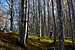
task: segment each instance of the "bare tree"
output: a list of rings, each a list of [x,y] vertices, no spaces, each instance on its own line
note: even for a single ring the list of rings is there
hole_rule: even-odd
[[[52,12],[53,16],[54,26],[54,45],[56,42],[56,25],[55,20],[54,11],[54,7],[53,0],[51,0],[52,4]]]
[[[62,22],[61,9],[61,0],[57,0],[57,5],[58,17],[58,31],[59,35],[58,33],[59,37],[59,50],[64,50],[64,46],[63,41],[64,43],[63,34],[63,29]]]
[[[50,10],[49,7],[50,9],[49,0],[47,0],[47,6],[48,18],[48,33],[50,33]]]
[[[44,12],[43,16],[44,15],[43,21],[44,23],[43,22],[44,30],[44,36],[46,33],[46,11],[45,13],[46,8],[45,8],[46,3],[44,2],[47,0],[43,0],[44,4],[43,6],[45,7],[43,9],[45,10],[43,10]]]
[[[20,5],[19,10],[19,33],[17,43],[19,43],[19,45],[20,45],[24,47],[25,47],[24,42],[25,44],[24,39],[25,35],[24,37],[25,33],[25,27],[24,29],[25,25],[24,23],[27,23],[23,20],[25,20],[24,11],[24,0],[20,0],[22,1],[18,1],[20,2],[19,7]]]
[[[75,29],[75,24],[74,21],[75,21],[74,17],[75,18],[75,15],[74,15],[74,7],[73,7],[73,3],[72,0],[67,0],[68,3],[69,13],[71,13],[72,16],[71,16],[71,18],[70,18],[70,25],[71,25],[71,29],[73,29],[71,30],[72,32],[71,32],[72,33],[72,46],[74,48],[74,33],[75,33],[74,29]],[[72,13],[70,11],[72,11]],[[69,15],[70,15],[70,14]],[[72,20],[71,19],[72,19]]]
[[[11,11],[10,15],[11,17],[10,22],[11,20],[10,30],[14,29],[13,28],[13,0],[6,0],[9,6],[10,11]]]

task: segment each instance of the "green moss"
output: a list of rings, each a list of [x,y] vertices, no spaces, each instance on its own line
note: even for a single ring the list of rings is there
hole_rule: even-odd
[[[49,40],[51,39],[47,36],[43,37],[40,37],[41,41],[42,39]]]
[[[18,36],[18,32],[8,31],[7,35],[8,34],[12,34],[10,35]]]
[[[72,40],[72,37],[67,37],[64,39],[68,40]]]
[[[2,40],[1,42],[0,40],[0,45],[3,44]]]
[[[37,36],[33,35],[35,36],[29,35],[28,38],[38,39],[38,36]]]
[[[72,44],[72,40],[64,40],[65,43],[69,43]],[[75,41],[74,42],[75,44]]]

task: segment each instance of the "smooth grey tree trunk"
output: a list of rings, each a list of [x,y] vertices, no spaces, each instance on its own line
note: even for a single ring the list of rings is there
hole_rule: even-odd
[[[44,19],[44,25],[43,23],[44,27],[44,36],[48,35],[46,33],[46,11],[45,13],[46,8],[45,7],[46,3],[44,2],[47,0],[43,0],[44,4],[43,3],[44,9],[43,7],[44,11],[43,9],[44,13],[43,15],[44,15],[43,21]]]
[[[59,41],[58,46],[58,50],[64,50],[64,46],[63,42],[64,44],[63,33],[63,29],[62,22],[61,9],[61,0],[57,0],[57,5],[58,17],[58,22],[57,20],[58,24],[58,29]]]
[[[47,0],[47,6],[48,18],[48,33],[50,33],[50,10],[49,7],[50,9],[49,0]]]
[[[52,4],[52,13],[53,17],[54,27],[54,44],[56,44],[56,25],[55,21],[54,10],[54,5],[53,0],[51,0]]]
[[[74,39],[75,27],[75,17],[74,12],[75,14],[73,4],[72,0],[68,0],[68,2],[70,5],[70,6],[72,13],[72,22],[71,20],[72,28],[72,32],[73,30],[72,35],[72,46],[74,49]]]
[[[39,33],[40,31],[39,37],[41,37],[41,15],[40,17],[41,13],[40,10],[41,12],[41,7],[40,9],[41,5],[41,4],[39,0],[38,1],[38,6],[39,18],[39,25],[40,23],[39,27],[40,25],[39,29],[40,27]]]
[[[24,45],[24,36],[25,32],[24,25],[24,0],[22,0],[20,1],[20,5],[19,12],[20,10],[19,15],[19,30],[18,41],[20,45]]]

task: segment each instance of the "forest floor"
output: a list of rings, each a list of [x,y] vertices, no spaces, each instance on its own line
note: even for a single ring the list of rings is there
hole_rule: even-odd
[[[16,46],[17,34],[12,33],[14,34],[10,33],[6,33],[6,34],[2,32],[0,32],[0,50],[27,50],[21,46],[17,45]],[[30,44],[28,42],[27,46],[28,50],[44,50],[44,49]]]
[[[16,44],[16,40],[17,40],[16,36],[14,36],[10,34],[5,34],[2,32],[0,32],[0,50],[24,50],[26,49],[21,47],[17,45]]]
[[[28,48],[30,50],[46,50],[46,49],[54,46],[53,44],[53,40],[52,40],[47,37],[41,37],[39,41],[38,38],[40,38],[36,35],[34,35],[34,36],[30,34],[28,37],[27,49]],[[20,46],[16,45],[17,35],[17,34],[13,32],[14,33],[6,33],[6,34],[2,32],[0,32],[0,50],[26,50],[26,49]],[[66,40],[68,39],[64,40],[64,45],[65,47],[70,49],[71,50],[72,50],[72,46],[71,48],[72,45],[72,41],[70,40]],[[56,46],[55,47],[57,48],[58,40],[57,38],[56,42]],[[74,41],[74,43],[75,43],[75,42]]]

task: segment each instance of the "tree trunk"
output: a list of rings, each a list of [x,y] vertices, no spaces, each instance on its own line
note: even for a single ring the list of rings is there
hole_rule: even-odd
[[[50,9],[49,0],[47,0],[47,6],[48,18],[48,35],[50,32],[50,10],[49,7]]]
[[[21,5],[20,3],[20,8],[19,19],[20,19],[19,22],[19,30],[18,41],[20,45],[24,45],[24,36],[25,32],[24,27],[24,20],[23,22],[24,18],[24,0],[22,0],[20,1]]]
[[[11,22],[10,26],[10,30],[13,30],[13,0],[8,1],[8,0],[5,1],[8,3],[10,10],[10,17],[11,15],[10,22]],[[9,2],[10,2],[10,3],[9,4]]]
[[[41,36],[41,11],[40,13],[41,9],[41,4],[39,0],[38,1],[38,5],[39,17],[40,29],[40,38]]]
[[[45,7],[46,3],[44,2],[47,0],[43,0],[44,4],[43,7],[44,5],[44,16],[43,21],[44,19],[44,25],[43,23],[44,27],[44,34],[46,37],[46,11],[45,13],[46,8]],[[47,33],[47,35],[48,35],[48,34]]]
[[[75,27],[75,20],[74,9],[72,0],[67,0],[68,2],[68,6],[69,4],[72,12],[72,18],[71,22],[72,26],[71,25],[72,28],[72,32],[73,30],[72,35],[72,46],[74,49],[74,39]]]
[[[53,16],[54,26],[54,45],[56,42],[56,25],[55,20],[54,11],[54,7],[53,0],[51,0],[52,4],[52,12]]]
[[[57,0],[57,5],[58,17],[58,32],[59,38],[59,42],[58,47],[59,45],[59,50],[64,50],[64,46],[63,41],[64,43],[63,34],[63,29],[62,22],[61,9],[61,0]]]

